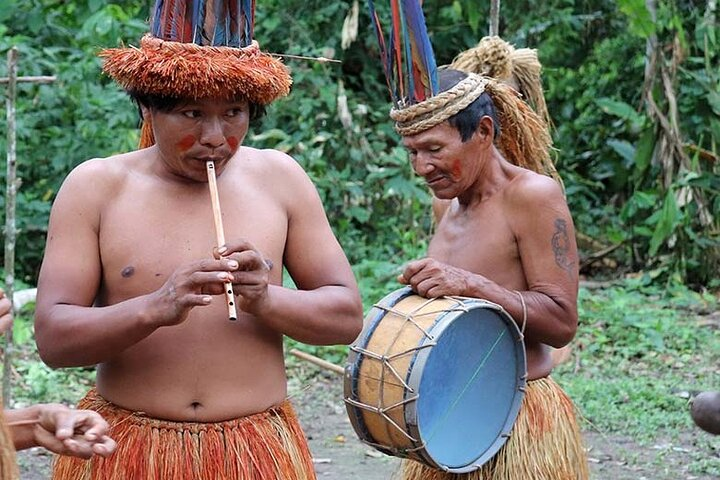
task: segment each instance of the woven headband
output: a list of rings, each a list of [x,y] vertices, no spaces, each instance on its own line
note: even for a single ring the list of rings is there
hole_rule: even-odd
[[[448,90],[440,93],[422,102],[399,109],[392,108],[390,116],[395,122],[395,129],[400,135],[411,136],[427,130],[443,122],[463,110],[484,93],[490,79],[474,74],[467,74],[469,76]]]

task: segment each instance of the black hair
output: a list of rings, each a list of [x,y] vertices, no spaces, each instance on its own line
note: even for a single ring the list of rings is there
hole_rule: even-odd
[[[131,90],[127,92],[133,102],[137,104],[141,119],[142,113],[139,107],[144,107],[165,113],[168,113],[180,105],[189,101],[188,99],[177,97],[160,95],[146,94]],[[249,112],[249,117],[251,122],[258,120],[265,115],[266,111],[265,106],[261,104],[252,102],[248,102]]]
[[[474,101],[464,109],[448,119],[448,121],[460,134],[462,142],[468,141],[473,135],[477,129],[481,120],[484,116],[488,116],[492,119],[494,127],[494,139],[500,135],[500,125],[494,104],[489,94],[484,92]],[[469,76],[464,72],[452,69],[441,69],[438,73],[438,78],[440,93],[450,89]]]

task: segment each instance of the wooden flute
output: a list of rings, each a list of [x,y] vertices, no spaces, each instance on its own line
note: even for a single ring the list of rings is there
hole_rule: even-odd
[[[208,160],[206,167],[211,198],[218,248],[225,244],[225,237],[222,222],[222,217],[219,200],[214,162]],[[237,314],[233,287],[231,282],[224,282],[225,295],[228,308],[228,312],[229,320],[233,321],[237,320]]]

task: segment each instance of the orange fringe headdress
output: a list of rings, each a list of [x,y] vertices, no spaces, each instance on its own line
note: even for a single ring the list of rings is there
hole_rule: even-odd
[[[126,90],[139,94],[193,99],[206,98],[229,99],[243,97],[253,103],[265,105],[289,93],[292,81],[288,69],[280,60],[260,51],[258,43],[252,39],[254,24],[254,0],[232,0],[218,3],[212,0],[156,0],[151,32],[141,39],[140,47],[105,49],[99,55],[104,61],[103,71],[114,79]],[[145,122],[141,136],[141,147],[153,145],[151,125]]]

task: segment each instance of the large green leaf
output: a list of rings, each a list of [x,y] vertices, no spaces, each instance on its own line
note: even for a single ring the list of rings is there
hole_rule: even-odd
[[[616,0],[621,12],[628,16],[629,24],[629,28],[630,32],[643,38],[647,38],[655,33],[656,27],[651,15],[647,8],[645,0]]]
[[[666,194],[660,214],[652,237],[650,241],[649,254],[652,258],[656,255],[660,247],[673,233],[680,220],[682,214],[677,204],[674,191],[670,188]]]

